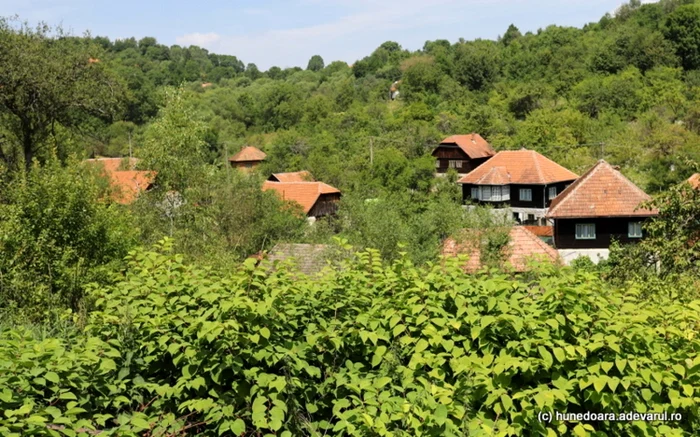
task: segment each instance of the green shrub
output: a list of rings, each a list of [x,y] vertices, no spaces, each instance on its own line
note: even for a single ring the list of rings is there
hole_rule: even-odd
[[[153,252],[132,252],[123,282],[93,291],[98,305],[82,335],[67,339],[32,340],[26,333],[10,331],[0,334],[0,411],[0,435],[62,435],[46,424],[65,426],[61,433],[74,436],[78,429],[106,429],[115,435],[247,435],[459,436],[464,435],[694,435],[699,426],[700,343],[696,335],[700,324],[700,303],[678,304],[668,301],[641,301],[638,289],[615,290],[592,274],[566,269],[542,271],[534,282],[500,276],[464,275],[455,259],[419,269],[403,258],[386,268],[375,251],[359,253],[357,262],[313,282],[278,268],[272,272],[250,260],[230,276],[219,277],[209,269],[183,265],[181,257]],[[683,414],[681,422],[539,422],[538,411],[615,413],[653,411]]]

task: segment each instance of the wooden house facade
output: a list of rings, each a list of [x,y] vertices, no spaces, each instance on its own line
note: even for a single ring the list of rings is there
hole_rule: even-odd
[[[474,133],[466,135],[454,135],[444,139],[433,151],[432,154],[436,159],[436,173],[441,174],[447,173],[450,168],[456,170],[458,174],[466,174],[478,167],[492,157],[496,153],[489,143],[478,134]]]
[[[579,256],[589,256],[594,261],[598,261],[591,256],[592,252],[602,259],[607,258],[609,248],[612,242],[635,243],[644,237],[643,225],[646,220],[658,214],[658,210],[641,208],[641,204],[651,198],[606,161],[600,160],[552,202],[547,215],[554,223],[553,237],[555,246],[560,252],[565,260],[569,261]]]
[[[462,185],[463,200],[477,204],[489,204],[496,208],[511,208],[515,222],[530,225],[545,225],[545,215],[552,201],[570,184],[577,178],[576,174],[532,150],[521,149],[516,151],[501,151],[485,163],[461,178],[458,182]]]

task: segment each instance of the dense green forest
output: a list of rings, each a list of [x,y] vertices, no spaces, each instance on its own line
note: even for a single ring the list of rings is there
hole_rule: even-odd
[[[70,35],[47,25],[33,27],[15,19],[0,19],[0,435],[161,435],[345,435],[368,436],[558,435],[691,436],[700,428],[700,246],[700,193],[680,184],[700,168],[700,1],[667,0],[645,5],[636,0],[582,28],[553,26],[524,34],[512,25],[496,40],[429,41],[415,53],[390,40],[351,65],[311,57],[306,68],[261,70],[231,55],[217,55],[198,47],[165,46],[150,37],[139,40]],[[455,172],[437,179],[431,150],[446,136],[477,131],[498,150],[529,147],[580,174],[603,157],[651,195],[660,215],[645,228],[648,237],[635,246],[613,246],[609,261],[596,265],[581,261],[570,267],[540,266],[517,276],[500,270],[497,255],[508,234],[486,209],[464,210]],[[305,170],[343,192],[338,215],[310,224],[260,184],[272,172]],[[328,243],[343,253],[356,252],[317,279],[303,276],[290,265],[274,268],[247,258],[280,242]],[[154,188],[126,206],[108,201],[114,188],[99,170],[81,161],[97,156],[139,158],[139,168],[157,171]],[[438,257],[442,241],[463,228],[481,228],[495,261],[476,275],[465,275],[456,262]],[[541,421],[538,412],[662,412],[681,414],[680,421]],[[251,176],[232,169],[226,160],[246,144],[265,151],[267,160]]]

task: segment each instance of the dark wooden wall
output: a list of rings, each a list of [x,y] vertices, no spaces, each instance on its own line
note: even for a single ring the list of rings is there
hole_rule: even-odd
[[[548,188],[552,186],[556,186],[558,195],[562,192],[566,186],[573,181],[568,181],[549,185],[530,185],[510,184],[510,202],[502,202],[513,207],[528,208],[548,208],[551,202],[551,200],[547,198],[548,192]],[[522,201],[519,199],[520,189],[528,189],[528,188],[532,190],[532,201]],[[471,200],[471,188],[475,185],[469,184],[463,184],[463,200]],[[494,204],[493,202],[481,202],[483,203]]]
[[[622,243],[627,243],[638,242],[640,238],[628,238],[628,223],[631,221],[643,221],[645,218],[635,217],[616,217],[614,218],[572,219],[558,219],[554,220],[554,240],[556,249],[600,249],[609,247],[613,239]],[[575,228],[577,223],[594,223],[596,227],[596,239],[584,240],[575,238]]]
[[[314,217],[319,217],[336,214],[338,207],[338,202],[340,199],[340,194],[321,194],[319,198],[316,203],[309,212],[307,216]]]
[[[436,173],[447,173],[450,160],[461,160],[463,163],[461,168],[454,168],[459,173],[468,173],[488,160],[489,158],[483,158],[471,159],[463,150],[456,146],[438,146],[431,154],[437,159],[438,165],[436,168]]]

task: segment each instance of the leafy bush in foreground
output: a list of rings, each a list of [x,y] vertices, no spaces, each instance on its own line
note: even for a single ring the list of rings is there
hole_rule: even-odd
[[[593,275],[571,270],[542,270],[534,283],[496,273],[466,276],[454,260],[420,270],[402,259],[385,268],[375,252],[360,253],[356,264],[331,272],[318,281],[302,280],[283,269],[271,271],[250,261],[229,277],[218,277],[208,269],[184,265],[179,257],[155,252],[132,253],[124,280],[110,288],[93,290],[98,304],[84,333],[73,338],[37,340],[18,330],[0,333],[0,428],[1,435],[87,435],[92,428],[116,435],[341,435],[449,436],[468,435],[692,435],[700,426],[699,302],[640,301],[637,290],[614,291]],[[681,422],[643,422],[539,423],[539,411],[616,413],[632,411],[654,411],[683,414]]]

